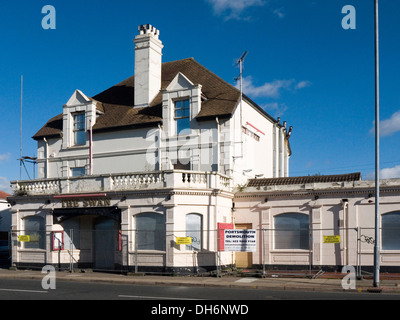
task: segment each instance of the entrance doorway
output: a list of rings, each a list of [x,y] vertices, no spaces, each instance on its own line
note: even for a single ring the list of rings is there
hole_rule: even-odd
[[[114,269],[115,263],[115,257],[117,245],[118,234],[117,227],[117,223],[115,220],[104,217],[100,217],[93,220],[93,225],[94,233],[93,237],[94,269],[104,269],[109,270]]]
[[[252,252],[236,252],[235,255],[235,263],[237,268],[251,268],[252,266],[253,256]],[[235,229],[250,229],[252,228],[252,224],[235,224]]]

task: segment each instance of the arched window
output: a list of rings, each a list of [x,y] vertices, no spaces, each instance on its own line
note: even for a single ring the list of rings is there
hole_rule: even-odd
[[[202,230],[203,232],[202,223],[202,216],[199,214],[192,213],[186,215],[186,236],[192,238],[192,244],[186,246],[187,251],[188,250],[193,250],[200,251],[202,248]]]
[[[165,219],[164,215],[156,213],[144,213],[136,216],[136,228],[137,250],[159,250],[164,251],[166,247],[166,236]]]
[[[46,249],[46,238],[45,221],[43,217],[39,216],[30,216],[23,219],[24,229],[24,235],[29,236],[29,241],[24,243],[24,248],[35,249]]]
[[[395,211],[397,212],[393,212],[387,213],[382,215],[382,221],[381,219],[382,224],[381,229],[382,227],[382,250],[400,250],[400,211]]]
[[[274,218],[275,249],[302,249],[309,250],[309,216],[305,214],[297,213],[284,213],[276,216]]]

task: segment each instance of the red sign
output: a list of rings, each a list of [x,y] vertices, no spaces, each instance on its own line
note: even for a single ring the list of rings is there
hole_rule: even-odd
[[[230,223],[218,223],[218,251],[224,251],[224,230],[229,229],[234,229],[234,224]]]

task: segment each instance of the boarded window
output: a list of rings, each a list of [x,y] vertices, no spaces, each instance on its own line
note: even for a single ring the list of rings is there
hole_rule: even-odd
[[[304,214],[298,213],[284,213],[274,217],[275,249],[302,249],[309,250],[309,216]]]
[[[136,232],[137,246],[138,250],[159,250],[164,251],[165,249],[166,234],[165,225],[165,219],[164,215],[159,214],[155,213],[143,213],[136,216]]]

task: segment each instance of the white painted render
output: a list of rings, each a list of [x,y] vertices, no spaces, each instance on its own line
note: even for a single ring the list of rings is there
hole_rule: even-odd
[[[81,230],[93,228],[96,211],[92,208],[93,215],[82,215],[62,224],[53,221],[53,210],[62,209],[64,204],[56,196],[74,197],[100,193],[105,193],[110,200],[109,207],[118,207],[121,211],[121,220],[118,227],[127,243],[125,249],[115,253],[115,263],[127,267],[135,266],[137,261],[140,266],[192,268],[202,266],[229,265],[234,264],[234,256],[228,252],[217,252],[217,223],[235,223],[232,208],[235,189],[255,177],[281,177],[288,176],[289,147],[286,127],[278,123],[253,103],[245,99],[237,102],[237,106],[231,117],[215,118],[199,121],[195,118],[202,108],[202,84],[192,83],[183,73],[178,73],[166,89],[162,91],[162,123],[156,126],[102,131],[93,130],[93,137],[89,140],[89,132],[101,112],[96,101],[88,97],[81,90],[76,90],[63,108],[63,129],[61,137],[52,136],[38,141],[37,157],[38,179],[31,181],[13,181],[14,201],[12,227],[16,235],[24,230],[24,219],[37,216],[45,219],[45,231],[49,236],[55,231],[63,231],[68,238],[68,229],[74,226]],[[140,34],[135,39],[135,108],[148,106],[161,89],[162,44],[154,27],[147,25],[139,28]],[[15,238],[12,262],[19,263],[91,263],[93,258],[93,239],[83,232],[79,236],[80,245],[71,252],[67,250],[60,252],[52,251],[50,239],[46,239],[45,249],[29,249]],[[162,216],[166,225],[165,250],[135,250],[135,232],[137,215],[150,212]],[[202,220],[202,247],[200,251],[187,250],[185,245],[176,245],[175,238],[186,234],[185,217],[191,213],[199,214]],[[185,98],[190,100],[190,131],[178,135],[174,116],[174,101]],[[82,111],[86,117],[86,143],[76,147],[73,142],[73,115]],[[174,167],[178,160],[191,164],[188,170],[180,170]],[[85,176],[72,177],[73,168],[84,168]]]
[[[10,230],[11,226],[11,215],[10,208],[11,206],[6,199],[1,199],[0,197],[0,232],[7,232]]]
[[[373,266],[373,260],[374,244],[365,240],[374,239],[375,221],[374,181],[357,181],[344,183],[316,183],[308,185],[294,185],[254,188],[247,188],[242,192],[235,193],[235,223],[250,223],[253,229],[257,229],[258,241],[257,252],[253,254],[252,264],[272,266],[282,265],[319,266]],[[275,239],[275,217],[285,213],[301,213],[309,216],[310,238],[310,249],[277,249]],[[400,203],[400,179],[381,180],[380,219],[386,213],[399,211]],[[381,267],[396,266],[400,265],[400,256],[397,250],[381,250]],[[324,236],[341,236],[340,244],[324,243]]]
[[[267,177],[288,176],[287,164],[289,156],[285,139],[285,132],[283,126],[280,130],[277,125],[244,100],[242,117],[238,106],[231,119],[218,119],[200,122],[193,118],[190,133],[182,135],[176,135],[173,127],[172,102],[175,97],[175,92],[163,93],[166,96],[163,113],[165,120],[162,126],[156,127],[104,132],[93,132],[93,173],[98,174],[151,171],[162,169],[171,170],[178,159],[187,159],[191,164],[191,169],[197,171],[217,171],[232,177],[235,184],[241,184],[246,182],[248,178],[259,176]],[[86,110],[88,127],[90,119],[95,124],[95,117],[96,111],[94,102],[89,101],[85,104],[67,103],[64,107],[64,120],[63,138],[56,139],[52,138],[38,141],[38,179],[44,178],[67,177],[71,175],[71,168],[80,167],[85,167],[88,175],[90,162],[89,155],[89,136],[87,132],[87,143],[82,146],[72,146],[70,142],[71,136],[71,114],[77,111]],[[193,90],[182,89],[184,94],[198,96],[199,88]],[[192,109],[199,110],[200,101],[194,103]],[[78,90],[70,100],[77,96]],[[258,136],[259,140],[255,140],[254,135]],[[247,134],[242,131],[244,127]],[[274,139],[279,141],[274,143]]]

